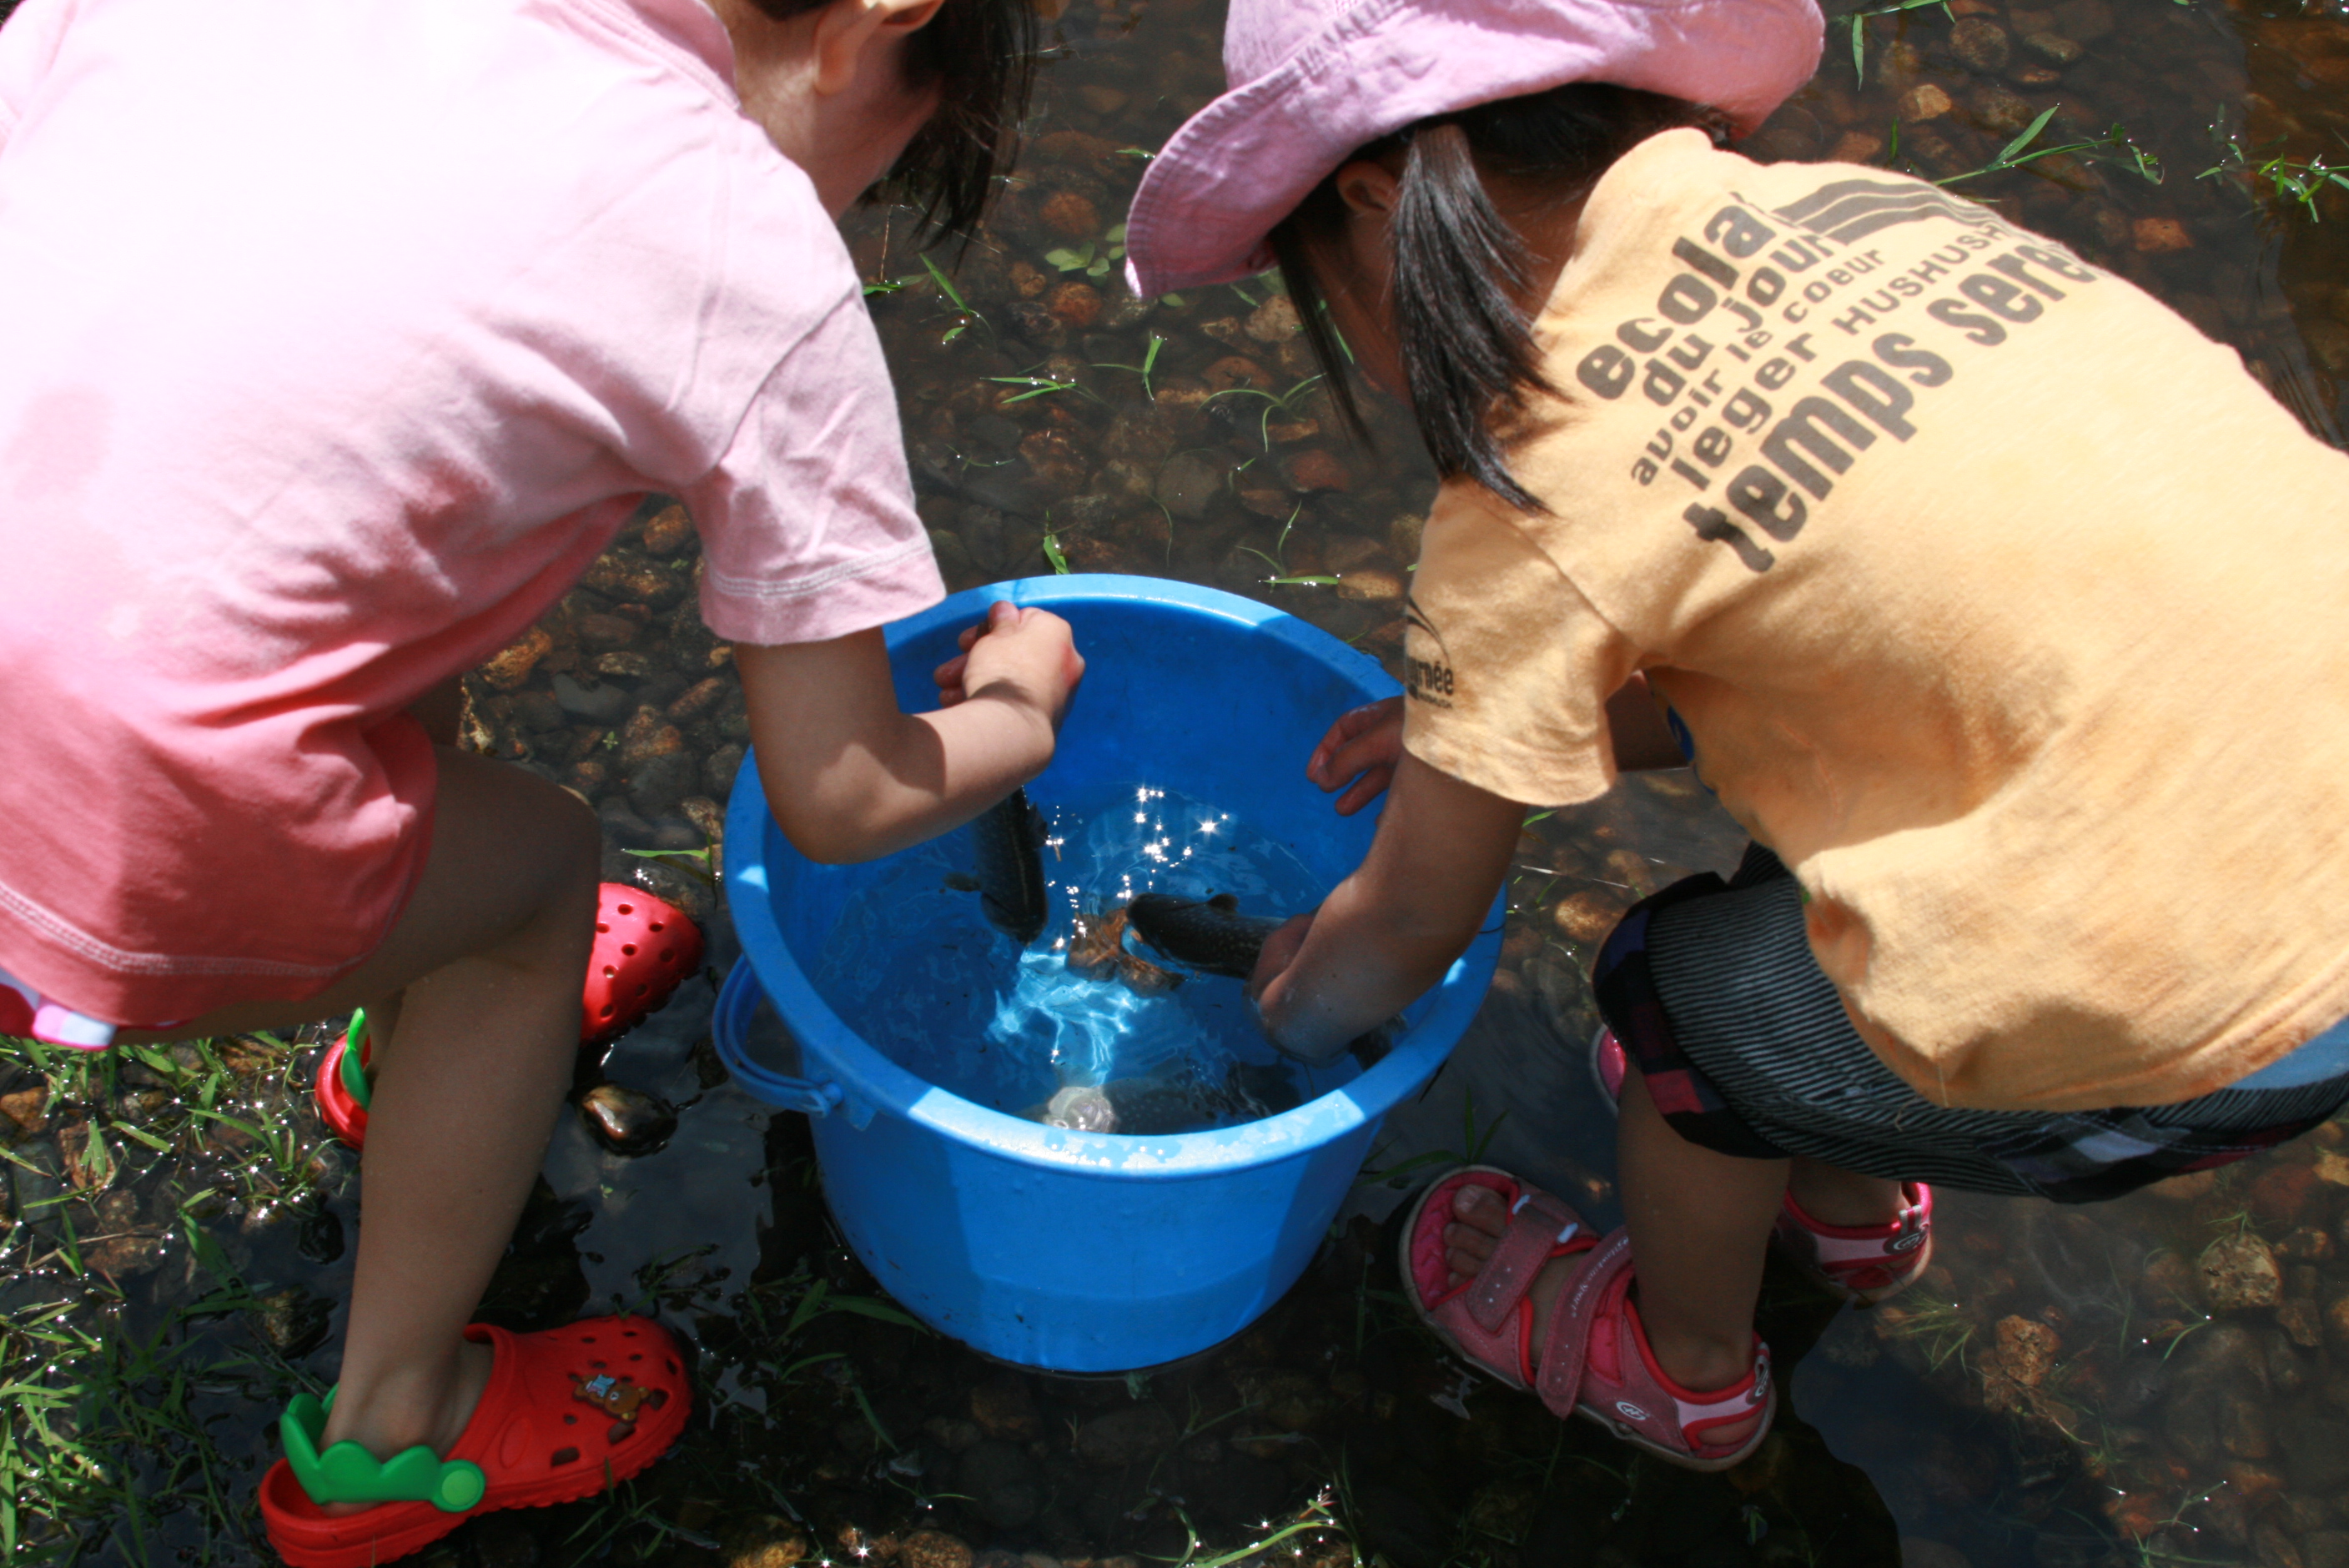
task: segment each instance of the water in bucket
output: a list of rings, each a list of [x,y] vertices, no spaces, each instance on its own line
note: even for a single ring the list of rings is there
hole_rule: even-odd
[[[906,1070],[979,1105],[1085,1130],[1157,1135],[1234,1124],[1285,1110],[1350,1079],[1354,1063],[1312,1068],[1283,1059],[1264,1041],[1238,980],[1193,974],[1161,990],[1141,971],[1135,985],[1071,971],[1067,959],[1078,916],[1106,914],[1147,891],[1198,900],[1228,893],[1250,914],[1282,915],[1314,907],[1326,890],[1285,845],[1252,829],[1242,816],[1164,786],[1133,780],[1039,803],[1050,827],[1042,861],[1053,904],[1043,935],[1025,948],[988,923],[969,881],[974,858],[967,830],[902,853],[846,906],[813,965],[812,982],[850,1027]],[[1128,952],[1156,961],[1138,937],[1127,937]]]

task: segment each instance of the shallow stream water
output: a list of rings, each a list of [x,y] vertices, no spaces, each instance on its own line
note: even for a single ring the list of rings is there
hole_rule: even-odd
[[[471,744],[558,777],[599,805],[608,870],[679,899],[711,925],[711,975],[583,1070],[675,1110],[654,1150],[623,1158],[566,1118],[484,1315],[529,1328],[621,1304],[657,1313],[693,1344],[704,1412],[678,1453],[609,1500],[474,1522],[418,1561],[441,1568],[616,1561],[736,1567],[1383,1562],[1396,1568],[1909,1563],[1917,1568],[2349,1564],[2349,1137],[2339,1123],[2267,1156],[2088,1210],[1945,1195],[1928,1284],[1875,1313],[1839,1311],[1773,1275],[1764,1314],[1788,1397],[1776,1438],[1740,1470],[1700,1478],[1647,1463],[1447,1362],[1402,1309],[1382,1222],[1434,1163],[1474,1155],[1526,1171],[1611,1222],[1611,1127],[1583,1068],[1591,947],[1628,903],[1682,873],[1732,864],[1739,841],[1684,775],[1657,775],[1526,827],[1501,977],[1449,1069],[1391,1122],[1352,1203],[1302,1284],[1254,1330],[1195,1363],[1136,1379],[1061,1380],[995,1366],[906,1324],[841,1247],[816,1191],[804,1124],[736,1090],[706,1044],[715,979],[736,950],[706,878],[748,727],[728,658],[693,617],[694,541],[681,515],[652,506],[543,626],[471,680]],[[1433,484],[1405,421],[1373,402],[1370,450],[1339,439],[1286,305],[1262,280],[1145,306],[1118,283],[1118,222],[1146,153],[1216,88],[1219,8],[1205,0],[1080,0],[1059,19],[1026,154],[996,218],[943,287],[907,247],[903,213],[860,213],[850,234],[899,378],[923,512],[955,586],[1070,566],[1172,575],[1265,597],[1388,659],[1401,647],[1400,594]],[[306,1098],[323,1030],[87,1062],[10,1046],[0,1057],[0,1340],[1,1548],[35,1562],[267,1562],[251,1501],[286,1393],[333,1379],[359,1208],[354,1162],[325,1140]],[[2349,158],[2349,22],[2336,5],[2203,0],[1955,0],[1834,20],[1820,75],[1754,140],[1762,157],[1888,161],[1945,180],[1988,166],[2051,107],[2036,147],[2076,149],[1954,185],[2151,290],[2225,343],[2315,432],[2337,441],[2349,376],[2349,190],[2296,201],[2266,160]]]

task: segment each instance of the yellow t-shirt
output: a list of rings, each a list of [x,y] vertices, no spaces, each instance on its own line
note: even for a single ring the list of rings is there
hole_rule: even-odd
[[[1945,1105],[2055,1109],[2172,1102],[2219,1088],[2273,1061],[2349,1011],[2349,459],[2308,437],[2220,347],[2135,287],[1936,187],[1866,167],[1752,163],[1682,129],[1653,138],[1611,169],[1593,194],[1538,333],[1559,397],[1511,449],[1512,471],[1555,515],[1518,514],[1474,484],[1447,484],[1428,526],[1411,602],[1406,746],[1444,772],[1528,804],[1588,799],[1613,782],[1603,699],[1641,670],[1689,737],[1702,781],[1801,881],[1812,947],[1868,1044],[1909,1084]]]

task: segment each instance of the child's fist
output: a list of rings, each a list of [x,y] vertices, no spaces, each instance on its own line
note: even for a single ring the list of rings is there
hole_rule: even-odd
[[[950,707],[983,693],[1019,701],[1045,714],[1057,730],[1070,697],[1084,674],[1084,660],[1074,649],[1071,631],[1066,620],[1040,608],[1017,606],[1006,600],[991,603],[985,624],[965,629],[958,640],[963,652],[935,671],[941,707]]]

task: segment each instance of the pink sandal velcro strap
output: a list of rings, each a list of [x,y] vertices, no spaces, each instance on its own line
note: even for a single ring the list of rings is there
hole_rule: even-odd
[[[1526,1295],[1542,1268],[1585,1229],[1575,1212],[1547,1192],[1523,1189],[1511,1204],[1511,1220],[1503,1238],[1469,1286],[1464,1302],[1473,1319],[1487,1332],[1497,1332]]]
[[[1472,1165],[1446,1173],[1423,1193],[1408,1218],[1402,1236],[1400,1267],[1406,1291],[1423,1321],[1458,1355],[1515,1388],[1527,1388],[1531,1377],[1533,1307],[1528,1295],[1544,1264],[1557,1257],[1589,1249],[1596,1238],[1573,1210],[1548,1194],[1525,1186],[1505,1171]],[[1453,1222],[1454,1199],[1467,1186],[1484,1186],[1511,1208],[1513,1216],[1502,1240],[1477,1274],[1455,1285],[1452,1284],[1445,1230]]]

